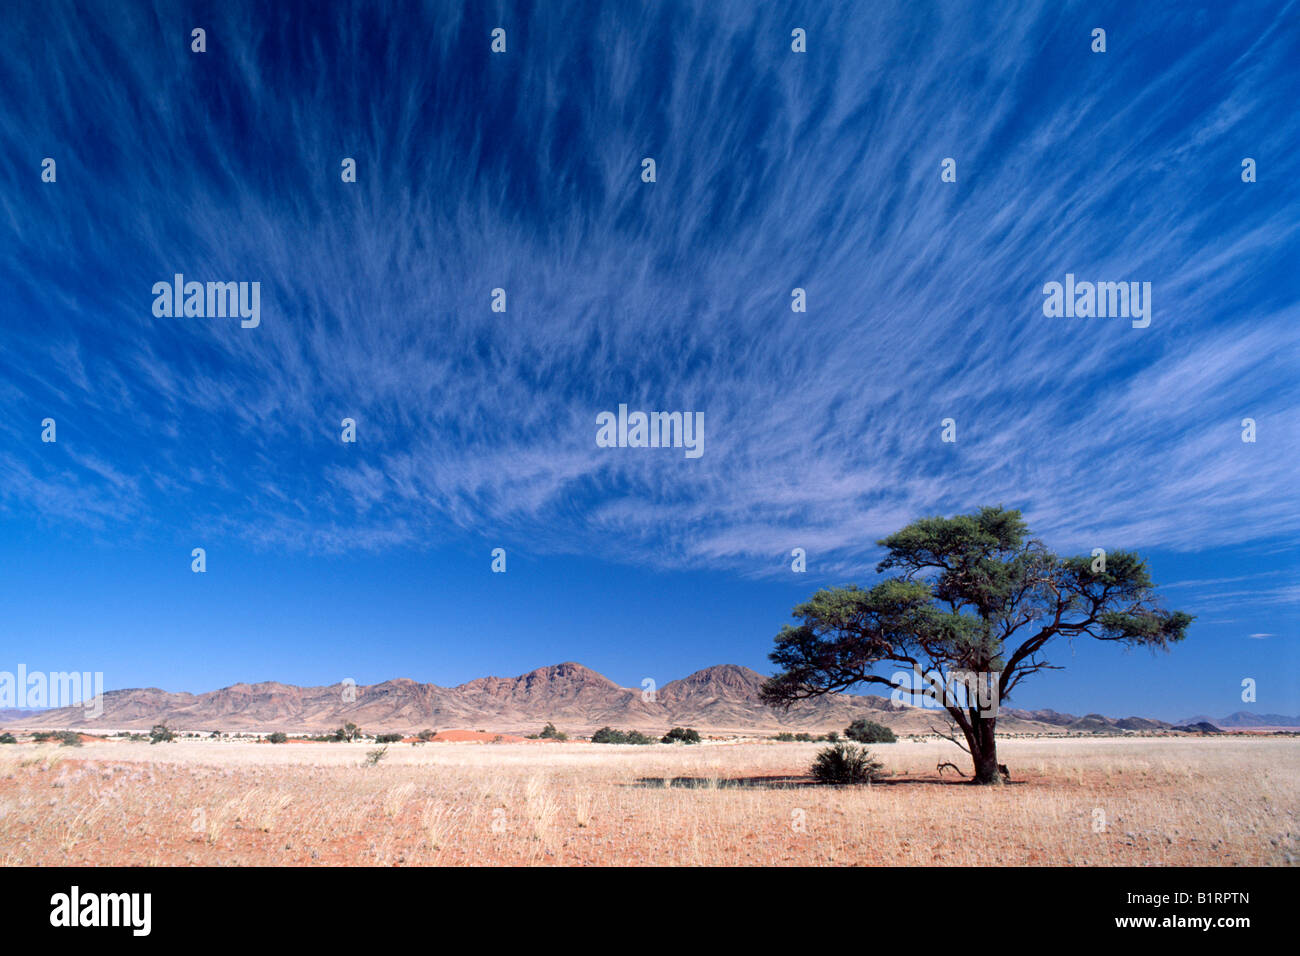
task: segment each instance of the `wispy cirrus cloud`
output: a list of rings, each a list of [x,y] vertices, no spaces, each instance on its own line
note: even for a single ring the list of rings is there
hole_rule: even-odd
[[[0,262],[7,313],[0,385],[18,413],[0,422],[0,509],[77,526],[198,527],[283,549],[382,550],[448,534],[505,536],[536,552],[591,553],[660,566],[724,566],[760,574],[801,545],[827,569],[862,569],[877,538],[918,515],[1001,503],[1022,507],[1035,530],[1063,549],[1118,545],[1193,550],[1268,541],[1300,531],[1293,466],[1299,456],[1296,98],[1294,4],[1219,17],[1174,10],[1157,26],[1114,13],[1110,53],[1088,53],[1093,14],[1076,5],[1026,4],[1012,10],[821,5],[795,14],[735,3],[644,8],[574,5],[572,18],[516,7],[332,8],[332,18],[306,26],[291,10],[232,5],[207,17],[210,53],[188,52],[189,16],[171,5],[133,11],[24,9],[0,47],[36,35],[48,57],[0,56],[0,77],[14,96],[0,123],[0,172],[19,186],[0,195],[0,223],[15,254]],[[595,413],[618,406],[705,411],[704,457],[594,447]],[[151,316],[151,283],[173,275],[262,282],[263,325]],[[1143,331],[1120,319],[1045,319],[1041,286],[1064,276],[1153,282],[1155,318]],[[58,448],[37,443],[32,423],[48,413],[61,421]],[[506,57],[487,54],[487,32],[502,23],[512,38]],[[37,181],[42,156],[59,158],[58,185]],[[809,53],[789,53],[791,26],[809,30]],[[1261,161],[1260,183],[1239,182],[1244,155]],[[358,445],[338,442],[342,417],[358,421]],[[358,183],[338,181],[343,156],[358,159]],[[958,184],[940,183],[939,162],[957,158]],[[657,159],[658,183],[639,181],[641,157]],[[794,286],[808,290],[809,312],[789,311]],[[938,442],[944,417],[957,420],[957,444]],[[508,313],[488,310],[495,287],[508,290]],[[1257,443],[1239,441],[1244,417],[1258,421]]]

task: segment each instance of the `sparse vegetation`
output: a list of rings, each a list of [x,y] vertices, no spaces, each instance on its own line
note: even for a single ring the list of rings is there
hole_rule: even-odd
[[[403,735],[400,733],[383,733],[375,736],[375,742],[381,744],[397,743],[403,741]]]
[[[1001,748],[1016,772],[1017,787],[968,787],[936,775],[936,763],[956,756],[946,739],[900,740],[881,757],[891,774],[889,786],[838,787],[813,785],[753,789],[748,780],[805,776],[815,754],[828,745],[774,746],[765,740],[712,747],[580,747],[527,744],[444,743],[401,752],[362,772],[364,749],[328,745],[265,746],[233,733],[226,743],[180,740],[160,750],[141,744],[0,747],[0,862],[11,866],[520,865],[603,866],[969,866],[1059,863],[1092,866],[1293,866],[1300,857],[1300,796],[1293,782],[1298,736],[1007,738]],[[796,808],[807,812],[807,835],[790,830]],[[1095,806],[1106,808],[1105,833],[1094,830]],[[192,810],[204,811],[197,832]],[[499,812],[506,828],[491,830]]]
[[[286,734],[282,732],[274,732],[266,736],[267,741],[272,744],[281,744],[286,742],[288,738]]]
[[[373,750],[367,751],[365,765],[368,766],[375,766],[383,759],[387,751],[387,746]]]
[[[848,785],[868,783],[882,775],[883,765],[871,758],[869,751],[865,748],[842,742],[822,750],[817,755],[811,769],[812,776],[823,784],[838,785]]]
[[[418,739],[425,742],[432,741],[436,736],[436,731],[432,729],[424,729],[419,732]]]
[[[6,732],[4,733],[0,733],[0,744],[16,744],[18,739],[11,733]]]
[[[655,743],[654,739],[634,730],[628,731],[619,731],[606,726],[597,731],[592,735],[591,742],[605,744],[630,744],[643,745]]]
[[[897,743],[897,737],[889,727],[864,718],[860,718],[853,721],[845,730],[845,736],[854,741],[865,744],[880,743]]]

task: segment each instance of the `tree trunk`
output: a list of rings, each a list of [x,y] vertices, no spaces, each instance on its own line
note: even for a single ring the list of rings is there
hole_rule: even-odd
[[[973,782],[977,784],[1001,784],[1007,782],[1007,776],[998,762],[995,732],[996,718],[985,718],[974,712],[971,719],[972,724],[971,733],[967,735],[970,742],[975,774]]]

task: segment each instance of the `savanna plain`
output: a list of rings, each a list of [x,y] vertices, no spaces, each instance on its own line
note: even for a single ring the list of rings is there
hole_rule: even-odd
[[[570,742],[397,744],[381,752],[367,744],[286,744],[185,740],[164,744],[94,739],[79,747],[15,744],[0,750],[0,863],[7,865],[874,865],[1294,865],[1300,856],[1300,739],[1236,734],[1219,738],[1007,738],[999,746],[1013,783],[979,788],[935,767],[948,760],[963,768],[965,756],[946,740],[909,740],[870,748],[889,776],[869,785],[830,788],[807,776],[819,744],[748,740],[637,747]]]

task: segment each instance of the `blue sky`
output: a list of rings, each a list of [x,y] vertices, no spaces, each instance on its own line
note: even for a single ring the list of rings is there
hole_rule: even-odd
[[[1296,676],[1300,301],[1299,6],[1021,4],[450,4],[23,4],[0,27],[0,552],[0,669],[104,670],[106,686],[207,690],[245,679],[321,683],[406,676],[446,684],[576,659],[631,687],[725,661],[760,668],[792,606],[820,586],[874,580],[875,540],[917,517],[999,504],[1022,509],[1035,533],[1060,552],[1138,548],[1173,606],[1199,615],[1185,646],[1159,657],[1082,643],[1056,651],[1066,669],[1027,681],[1013,705],[1171,717],[1238,710],[1300,713]],[[706,452],[595,447],[595,415],[618,407],[705,412]],[[173,277],[261,282],[261,326],[220,318],[155,318],[151,287]],[[1042,286],[1065,277],[1152,282],[1153,320],[1044,317]],[[1241,678],[1259,680],[1258,703],[1240,702]],[[791,548],[808,550],[808,574],[790,572]],[[490,573],[493,547],[508,549],[508,573]],[[191,548],[207,549],[208,572],[190,573]],[[488,52],[493,28],[507,30],[507,53]],[[343,417],[357,420],[357,444],[339,441]],[[207,53],[190,52],[192,28],[207,29]],[[357,183],[340,182],[342,158],[357,159]],[[1107,52],[1090,52],[1092,28],[1107,29]],[[808,53],[790,51],[793,28],[808,31]],[[941,420],[957,420],[957,443],[940,442]],[[1241,182],[1242,158],[1257,160],[1258,182]],[[57,443],[40,442],[43,418],[57,420]],[[57,160],[57,183],[41,182],[42,158]],[[807,289],[807,313],[790,311],[794,287]],[[940,181],[944,158],[957,159],[957,183]],[[1257,442],[1241,442],[1242,418],[1256,419]],[[656,160],[657,182],[641,182],[642,158]],[[489,309],[496,287],[507,289],[507,313]]]

